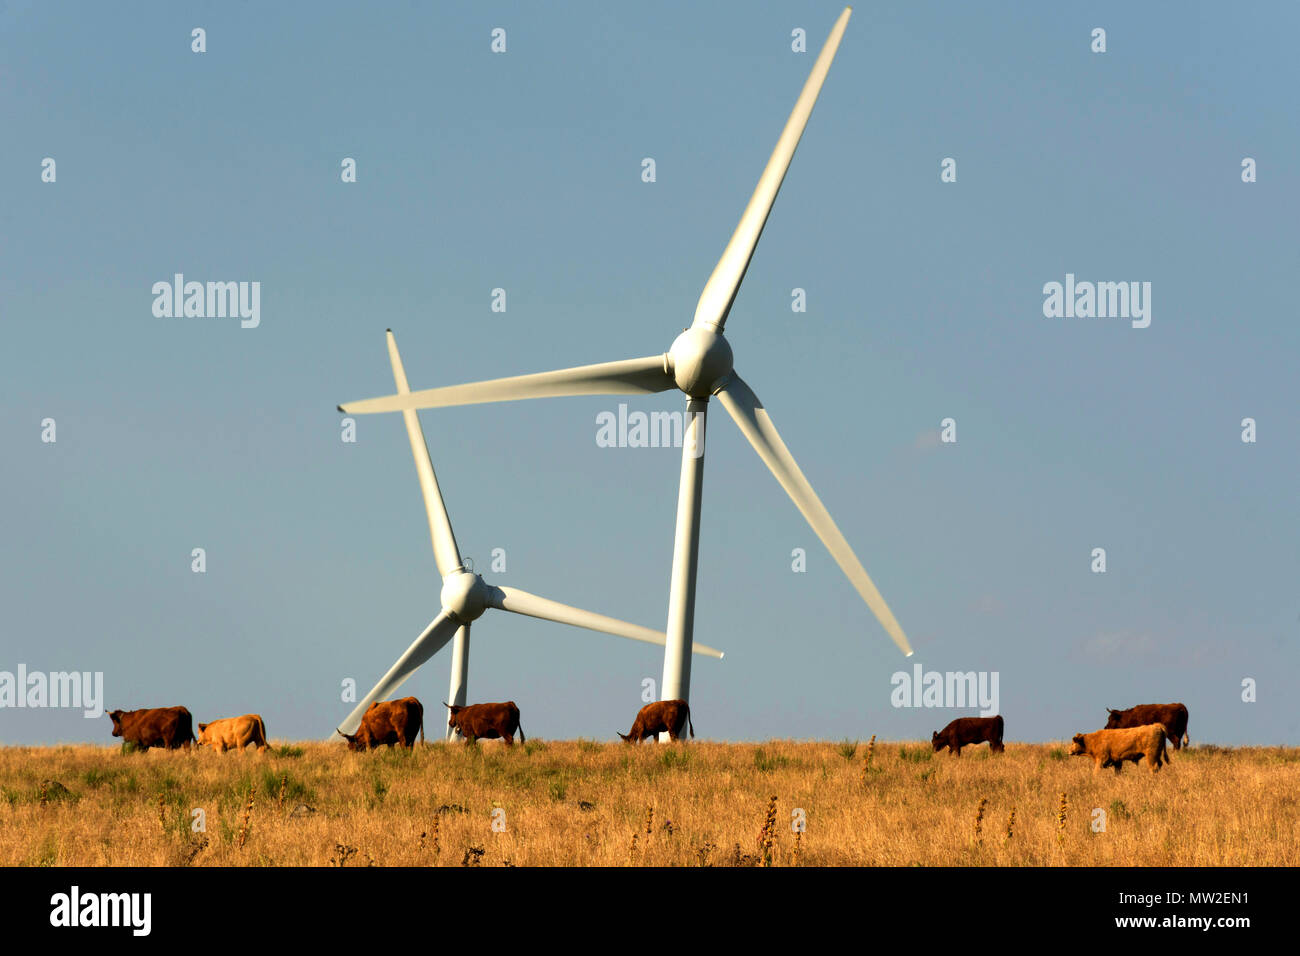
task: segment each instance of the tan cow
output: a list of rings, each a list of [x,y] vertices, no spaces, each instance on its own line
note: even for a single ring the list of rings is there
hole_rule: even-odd
[[[1128,760],[1136,763],[1145,756],[1153,772],[1157,772],[1166,760],[1165,747],[1167,736],[1164,726],[1160,724],[1151,724],[1133,728],[1121,729],[1105,729],[1085,734],[1078,734],[1073,737],[1069,754],[1091,756],[1095,761],[1094,772],[1111,765],[1117,775],[1121,772],[1123,761]]]
[[[264,750],[268,747],[265,725],[259,714],[248,714],[238,717],[217,719],[209,723],[198,723],[199,734],[198,746],[209,746],[220,753],[229,748],[242,750],[249,744],[255,744],[259,751]]]

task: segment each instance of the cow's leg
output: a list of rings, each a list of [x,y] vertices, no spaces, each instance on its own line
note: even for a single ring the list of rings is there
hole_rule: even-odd
[[[1122,770],[1123,763],[1123,759],[1113,761],[1113,767],[1114,771],[1117,776],[1121,774]]]
[[[956,757],[960,758],[961,754],[962,745],[957,743],[954,750]]]
[[[509,733],[505,733],[503,737],[506,746],[513,746],[513,734]]]

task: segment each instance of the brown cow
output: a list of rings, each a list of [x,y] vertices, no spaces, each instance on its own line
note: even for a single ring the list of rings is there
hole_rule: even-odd
[[[657,742],[657,735],[662,732],[667,732],[673,742],[681,738],[681,731],[688,727],[692,738],[694,737],[693,725],[690,720],[689,706],[685,700],[677,699],[649,703],[641,709],[636,717],[628,735],[618,734],[627,743],[639,743],[647,737]]]
[[[1085,734],[1075,734],[1068,754],[1078,756],[1086,755],[1094,758],[1094,773],[1108,766],[1113,767],[1117,776],[1122,770],[1122,764],[1126,759],[1136,763],[1145,756],[1148,760],[1153,773],[1158,771],[1165,761],[1165,745],[1167,737],[1164,726],[1156,723],[1138,727],[1119,729],[1105,729]]]
[[[184,748],[188,750],[195,739],[191,714],[183,705],[165,708],[150,708],[131,711],[115,710],[107,714],[113,722],[113,737],[121,737],[143,751],[153,746],[168,749]]]
[[[243,751],[247,744],[254,744],[259,751],[267,749],[268,745],[265,725],[259,714],[247,714],[239,717],[218,719],[211,722],[198,724],[199,733],[198,746],[209,746],[221,754],[229,747]]]
[[[1181,750],[1183,739],[1187,733],[1188,709],[1181,703],[1140,705],[1124,710],[1107,709],[1109,715],[1106,728],[1111,729],[1131,728],[1156,723],[1163,725],[1168,739],[1175,750]],[[1190,744],[1189,736],[1186,741]]]
[[[1003,744],[1004,721],[1001,715],[990,717],[974,717],[958,718],[950,722],[943,730],[932,734],[932,747],[936,752],[947,746],[950,752],[960,757],[962,747],[987,741],[991,752],[1003,752],[1005,748]]]
[[[518,732],[521,742],[527,742],[520,725],[520,712],[514,701],[496,703],[486,703],[470,705],[445,705],[449,710],[448,726],[461,734],[470,745],[480,738],[488,739],[503,738],[506,746],[513,746],[513,733]]]
[[[417,733],[423,742],[423,705],[414,696],[385,702],[373,702],[365,713],[355,734],[347,735],[338,731],[347,741],[350,750],[369,750],[384,745],[391,747],[397,743],[408,749],[413,749]]]

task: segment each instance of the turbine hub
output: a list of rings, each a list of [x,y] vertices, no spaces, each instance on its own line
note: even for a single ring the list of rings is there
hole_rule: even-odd
[[[715,386],[733,370],[733,355],[731,347],[722,334],[707,326],[696,326],[685,330],[677,337],[668,353],[668,359],[677,387],[689,396],[706,399],[713,393]]]
[[[481,576],[462,570],[450,574],[444,579],[440,597],[442,607],[451,612],[463,623],[470,623],[482,615],[488,605],[488,587]]]

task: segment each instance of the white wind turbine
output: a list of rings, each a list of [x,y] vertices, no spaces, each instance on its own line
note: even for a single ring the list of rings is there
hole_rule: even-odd
[[[470,625],[490,607],[663,646],[667,642],[665,633],[552,601],[519,589],[489,585],[481,577],[464,568],[416,412],[408,409],[403,415],[424,499],[436,564],[442,579],[441,611],[337,729],[346,734],[354,734],[371,703],[389,696],[400,684],[454,637],[451,676],[447,702],[458,705],[466,704]],[[408,382],[392,331],[387,331],[387,344],[398,394],[410,394]],[[711,647],[697,645],[694,651],[721,659],[723,654]]]
[[[662,699],[688,699],[704,455],[705,415],[709,398],[715,394],[899,648],[910,657],[912,650],[900,625],[778,434],[762,403],[733,367],[733,352],[722,331],[764,226],[844,32],[852,8],[844,8],[819,55],[737,227],[701,294],[692,325],[676,338],[667,354],[426,390],[355,402],[339,406],[347,414],[364,414],[547,397],[602,394],[650,394],[676,387],[686,394],[690,421],[684,443],[670,588]]]

